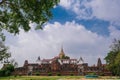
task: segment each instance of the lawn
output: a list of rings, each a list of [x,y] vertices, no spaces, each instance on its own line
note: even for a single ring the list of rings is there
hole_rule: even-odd
[[[85,77],[81,76],[21,76],[13,77],[15,76],[11,76],[9,77],[0,77],[0,80],[63,80],[68,79],[66,80],[73,79],[80,79]]]
[[[114,80],[112,79],[116,80],[120,80],[120,79],[118,79],[115,77],[106,76],[104,77],[100,77],[96,79],[85,79],[84,76],[21,76],[13,77],[15,76],[11,76],[9,77],[0,77],[0,80]]]

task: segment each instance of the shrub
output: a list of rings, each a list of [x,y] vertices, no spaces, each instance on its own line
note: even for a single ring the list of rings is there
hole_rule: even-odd
[[[6,76],[3,74],[5,74],[5,70],[0,70],[0,77]]]
[[[101,73],[98,75],[103,76],[104,76],[104,73]]]
[[[12,72],[9,70],[0,70],[0,77],[9,76],[10,76]]]
[[[48,76],[52,76],[52,73],[50,72],[49,71]]]
[[[57,76],[61,76],[61,74],[59,73],[57,73]]]
[[[70,76],[73,76],[75,74],[71,73]]]
[[[15,74],[14,77],[17,77],[19,75]]]
[[[19,74],[19,77],[23,76],[21,75],[23,74]]]
[[[96,73],[94,72],[92,72],[87,75],[96,75]]]
[[[39,76],[40,74],[40,72],[36,72],[36,76]]]
[[[32,74],[32,72],[28,72],[28,76],[31,76]]]
[[[0,71],[0,76],[3,76],[1,77],[6,76],[10,76],[14,70],[14,66],[11,64],[6,64]]]
[[[10,76],[11,74],[12,73],[8,70],[6,70],[5,75],[6,76]]]

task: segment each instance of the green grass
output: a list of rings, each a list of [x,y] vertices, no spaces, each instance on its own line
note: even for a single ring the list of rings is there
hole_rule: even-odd
[[[65,79],[79,79],[84,77],[82,76],[21,76],[13,77],[15,76],[11,76],[9,77],[0,77],[0,80],[52,80]]]
[[[60,79],[60,80],[69,80],[69,79],[71,80],[73,79],[76,80],[76,79],[86,78],[84,76],[17,76],[18,77],[10,76],[10,77],[0,77],[0,80],[59,80]],[[103,79],[104,80],[106,79],[109,80],[110,79],[110,80],[112,79],[113,80],[114,79],[114,80],[118,80],[118,78],[117,77],[111,77],[111,76],[104,76],[105,77],[101,76],[99,78],[96,79],[93,79],[93,80],[97,80],[98,79],[99,80],[99,79]],[[92,80],[92,79],[91,80]]]

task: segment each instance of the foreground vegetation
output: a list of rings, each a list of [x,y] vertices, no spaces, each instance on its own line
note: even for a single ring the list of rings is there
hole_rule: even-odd
[[[84,80],[82,79],[86,77],[82,76],[20,76],[14,77],[16,76],[12,76],[8,77],[0,77],[0,80]],[[97,78],[97,79],[101,79],[105,80],[106,79],[111,79],[109,80],[113,79],[111,80],[115,79],[113,80],[119,79],[117,77],[103,76],[105,77],[101,77]],[[96,80],[96,79],[95,79],[95,80]]]
[[[82,76],[21,76],[13,77],[15,76],[11,76],[9,77],[0,77],[0,80],[53,80],[66,79],[80,79],[84,77]]]
[[[113,75],[116,75],[120,77],[120,40],[115,39],[110,47],[111,47],[111,49],[105,58],[107,64],[107,68],[111,71]]]

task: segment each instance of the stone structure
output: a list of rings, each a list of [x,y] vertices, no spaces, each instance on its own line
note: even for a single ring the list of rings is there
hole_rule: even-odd
[[[39,75],[51,75],[49,74],[54,75],[84,75],[92,73],[95,73],[99,75],[111,75],[111,72],[106,69],[105,67],[106,65],[101,62],[100,58],[98,58],[98,62],[96,66],[95,65],[93,66],[88,66],[88,63],[84,63],[83,59],[82,58],[81,56],[79,60],[75,59],[71,59],[71,58],[65,55],[63,48],[61,48],[61,50],[58,56],[55,57],[51,59],[43,59],[41,60],[39,56],[37,60],[38,63],[29,63],[26,59],[23,66],[21,67],[16,68],[13,74],[24,75],[35,75],[39,73]]]

